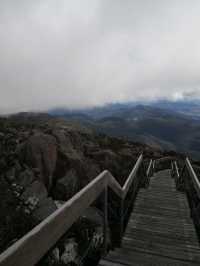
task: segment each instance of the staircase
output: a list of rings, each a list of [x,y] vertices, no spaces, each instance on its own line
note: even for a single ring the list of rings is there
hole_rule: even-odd
[[[186,196],[182,193],[176,190],[174,179],[171,178],[170,170],[164,170],[155,174],[151,179],[150,185],[148,189],[141,189],[138,194],[133,211],[122,242],[121,248],[115,250],[109,253],[107,257],[100,261],[99,266],[110,266],[157,265],[200,265],[200,252],[199,245],[193,223],[190,217],[190,212]]]
[[[6,250],[0,256],[0,266],[32,266],[37,264],[43,257],[72,226],[84,213],[86,209],[100,198],[102,205],[100,209],[103,215],[103,243],[102,248],[103,254],[107,253],[110,236],[112,245],[115,249],[109,253],[99,262],[99,266],[132,266],[136,265],[141,266],[150,265],[154,266],[179,265],[200,265],[200,249],[197,234],[200,240],[200,182],[188,158],[187,157],[183,165],[179,167],[177,162],[169,158],[167,159],[171,166],[171,170],[163,170],[156,173],[157,166],[164,159],[156,160],[150,160],[147,167],[146,167],[142,153],[138,158],[130,174],[127,178],[123,186],[121,186],[109,171],[105,170],[70,199],[66,203]],[[113,196],[117,197],[119,204],[111,201]],[[170,166],[165,164],[164,169]],[[111,211],[115,214],[112,218]],[[82,262],[77,265],[83,265]],[[111,238],[116,237],[116,240]]]

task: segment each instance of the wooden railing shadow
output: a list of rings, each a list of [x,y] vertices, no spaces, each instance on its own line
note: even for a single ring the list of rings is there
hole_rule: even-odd
[[[60,208],[38,225],[26,235],[19,240],[4,252],[0,256],[0,266],[28,266],[35,265],[57,242],[71,227],[75,223],[88,207],[92,205],[102,194],[103,196],[102,200],[104,223],[104,232],[103,249],[105,254],[107,252],[108,236],[109,229],[111,232],[111,237],[113,246],[120,246],[122,237],[129,219],[138,191],[141,187],[147,187],[149,183],[149,179],[153,172],[153,161],[150,160],[147,170],[144,167],[143,155],[141,154],[133,168],[124,185],[122,187],[109,171],[105,170],[79,192],[76,194]],[[112,206],[113,203],[112,198],[113,196],[118,198],[118,202],[117,206]],[[115,217],[110,213],[114,209]]]

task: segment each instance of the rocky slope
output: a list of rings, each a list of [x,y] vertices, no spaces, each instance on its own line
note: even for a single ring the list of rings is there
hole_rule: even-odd
[[[91,131],[76,124],[67,123],[66,121],[46,116],[27,114],[6,118],[0,118],[0,200],[1,204],[0,209],[1,216],[0,221],[0,253],[4,250],[54,211],[95,177],[103,170],[109,169],[122,185],[134,164],[139,154],[142,152],[147,160],[151,157],[156,158],[160,157],[164,154],[159,150],[153,149],[145,145],[127,141],[122,139],[112,138],[105,135],[98,135]],[[55,249],[51,254],[51,261],[47,259],[44,265],[54,265],[52,261],[62,261],[63,265],[67,265],[69,258],[66,258],[66,251],[71,245],[73,252],[77,247],[77,241],[68,237],[62,244],[62,248]],[[99,216],[94,209],[89,211],[88,216],[88,220],[93,217]]]

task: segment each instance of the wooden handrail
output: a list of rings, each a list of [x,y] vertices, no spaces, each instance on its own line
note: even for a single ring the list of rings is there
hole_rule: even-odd
[[[192,180],[193,184],[197,194],[198,194],[199,198],[200,196],[200,182],[190,162],[189,158],[186,158],[186,167]]]
[[[175,168],[176,178],[176,182],[178,183],[180,179],[182,183],[183,182],[183,176],[185,172],[186,169],[190,177],[195,190],[199,197],[200,199],[200,182],[196,174],[188,157],[185,159],[185,163],[180,173],[179,174],[178,166],[176,161],[173,162],[173,168]],[[173,170],[174,172],[174,169]]]
[[[108,170],[104,171],[79,192],[76,194],[61,207],[34,228],[27,234],[15,243],[13,245],[0,255],[0,266],[28,266],[35,265],[56,243],[77,220],[84,212],[100,195],[104,191],[106,195],[108,186],[123,200],[126,196],[133,181],[143,161],[143,155],[141,154],[123,187],[122,188],[117,181]],[[104,218],[108,216],[106,214],[107,210],[107,202],[105,202]],[[107,195],[103,198],[107,201]],[[104,225],[107,225],[107,221],[105,221]],[[105,233],[108,230],[104,230]]]
[[[131,185],[133,181],[133,179],[135,176],[141,164],[143,159],[143,155],[140,155],[134,167],[125,183],[122,189],[123,193],[123,198],[125,198],[127,193],[128,192]]]
[[[154,173],[155,167],[155,160],[153,160],[153,166],[152,164],[153,171]]]
[[[153,172],[154,166],[154,161],[151,159],[148,167],[146,172],[146,176],[149,177],[151,173],[151,168]]]
[[[190,209],[190,215],[193,220],[199,241],[200,243],[200,212],[199,214],[200,206],[200,182],[195,172],[189,159],[190,158],[186,158],[183,166],[179,174],[177,163],[175,160],[173,163],[173,173],[175,173],[175,181],[177,190],[181,191],[186,193],[187,198]]]
[[[180,176],[177,163],[175,160],[174,163],[176,174],[178,180]]]

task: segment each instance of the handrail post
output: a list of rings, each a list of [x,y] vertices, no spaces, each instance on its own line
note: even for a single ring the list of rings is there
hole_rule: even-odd
[[[195,226],[199,240],[200,242],[200,211],[199,213],[200,205],[200,182],[198,177],[194,170],[194,169],[189,159],[187,158],[186,157],[185,165],[185,169],[187,169],[187,171],[185,171],[184,182],[184,190],[187,196],[188,201],[190,208],[190,214]],[[186,175],[187,173],[187,177]]]
[[[153,174],[153,160],[151,159],[148,166],[146,173],[146,178],[148,186],[150,182],[150,178]]]
[[[155,160],[153,160],[153,165],[152,169],[153,167],[153,173],[155,169]]]
[[[151,173],[152,177],[154,174],[154,168],[155,160],[153,160],[152,163],[152,175]]]
[[[156,173],[156,169],[157,165],[156,166],[157,162],[155,158],[154,160],[153,167],[154,173]]]
[[[186,185],[185,183],[186,179],[185,181],[186,171],[185,173],[186,167],[186,163],[181,170],[181,172],[178,168],[177,162],[175,160],[173,163],[174,171],[173,169],[174,173],[174,177],[177,191],[178,190],[179,191],[185,192],[185,185]]]
[[[174,163],[175,162],[171,161],[171,177],[174,178]]]
[[[124,199],[121,199],[120,206],[120,239],[119,246],[121,246],[123,236],[124,232]]]
[[[108,231],[107,233],[108,229],[108,187],[107,184],[104,190],[104,227],[103,231],[104,229],[103,235],[104,233],[103,248],[103,252],[105,256],[107,253],[107,241],[108,243],[107,235]]]
[[[177,177],[177,181],[178,180],[180,176],[178,166],[176,161],[175,160],[174,164]]]

